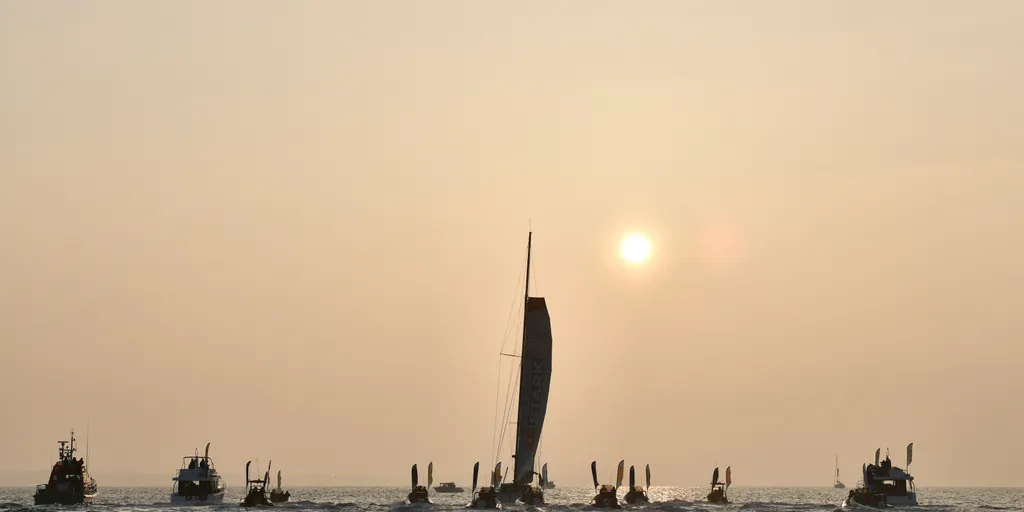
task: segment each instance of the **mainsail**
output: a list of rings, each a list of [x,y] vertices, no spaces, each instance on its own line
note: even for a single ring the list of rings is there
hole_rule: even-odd
[[[532,243],[532,231],[528,238],[521,353],[520,358],[518,403],[516,425],[516,435],[514,448],[513,484],[518,487],[528,485],[532,482],[535,474],[534,470],[547,407],[552,369],[552,338],[550,318],[545,299],[541,297],[531,297],[529,292]]]
[[[544,298],[527,297],[524,327],[524,334],[519,396],[519,403],[514,481],[518,484],[526,484],[532,481],[536,455],[546,413],[552,368],[552,339],[550,319]]]

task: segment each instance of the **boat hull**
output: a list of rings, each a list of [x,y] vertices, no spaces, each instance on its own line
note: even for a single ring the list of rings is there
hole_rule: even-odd
[[[66,505],[89,504],[97,497],[98,493],[88,494],[54,493],[37,493],[33,496],[35,505]]]
[[[210,494],[204,497],[198,496],[185,496],[174,494],[171,495],[171,504],[178,505],[196,505],[219,504],[223,503],[225,492],[221,492]]]
[[[860,492],[851,491],[851,494],[845,498],[841,504],[841,508],[850,508],[860,506],[879,508],[913,506],[917,505],[916,493],[908,493],[904,495],[888,495],[880,493]]]
[[[627,504],[642,504],[649,503],[649,498],[642,492],[628,492],[624,498]]]

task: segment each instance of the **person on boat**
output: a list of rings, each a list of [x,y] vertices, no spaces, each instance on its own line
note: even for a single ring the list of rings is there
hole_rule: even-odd
[[[601,486],[596,497],[594,498],[592,506],[602,508],[621,508],[617,498],[617,491],[615,487],[607,484]]]
[[[190,460],[188,467],[188,469],[195,469],[197,464],[197,462],[195,458],[194,458]]]

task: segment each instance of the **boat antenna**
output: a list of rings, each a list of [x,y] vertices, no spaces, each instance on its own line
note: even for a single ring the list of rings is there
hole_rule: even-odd
[[[90,430],[91,418],[87,415],[87,439],[86,462],[86,467],[89,467],[90,453],[90,444],[89,440],[90,436]]]

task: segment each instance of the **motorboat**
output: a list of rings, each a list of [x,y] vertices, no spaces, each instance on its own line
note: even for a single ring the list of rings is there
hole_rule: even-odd
[[[250,466],[252,461],[248,461],[246,465],[246,490],[245,495],[238,505],[245,507],[264,506],[273,506],[273,503],[268,499],[269,476],[271,464],[268,461],[268,468],[263,479],[250,479]]]
[[[183,457],[182,466],[172,479],[174,483],[172,487],[170,500],[173,505],[207,504],[217,504],[222,503],[225,495],[226,486],[217,471],[212,460],[209,456],[210,443],[207,443],[203,456],[199,456],[197,450],[194,455]]]
[[[721,504],[727,504],[731,502],[728,499],[728,488],[731,484],[731,466],[726,468],[726,482],[718,482],[719,470],[716,466],[713,473],[713,477],[711,485],[711,490],[707,496],[708,503]]]
[[[88,472],[86,460],[81,458],[76,459],[74,454],[77,450],[75,437],[73,429],[70,434],[70,441],[58,441],[58,460],[51,469],[48,482],[37,486],[33,497],[35,505],[47,505],[58,504],[65,505],[86,504],[92,502],[98,495],[98,487],[96,481]]]
[[[282,491],[281,481],[282,483],[281,471],[279,470],[277,474],[277,487],[271,490],[269,497],[271,502],[276,503],[287,502],[290,498],[290,491]]]
[[[502,505],[498,498],[498,494],[493,486],[488,486],[480,488],[474,492],[474,496],[469,508],[476,509],[502,509]]]
[[[617,491],[622,482],[624,466],[624,460],[619,463],[617,470],[616,484],[613,486],[609,484],[599,484],[596,465],[596,461],[592,461],[591,465],[591,469],[594,487],[597,493],[593,500],[591,506],[599,508],[621,508],[617,495]]]
[[[492,474],[492,485],[477,488],[479,472],[479,462],[474,464],[472,482],[473,492],[473,497],[471,502],[467,508],[474,509],[501,509],[502,505],[496,489],[494,485],[496,477],[493,474],[500,474],[499,470]],[[500,470],[500,461],[495,469]]]
[[[443,482],[434,487],[435,492],[440,493],[463,493],[464,489],[456,486],[455,482]]]
[[[842,503],[841,507],[849,507],[855,504],[880,508],[888,506],[910,506],[917,505],[916,488],[914,478],[908,471],[913,457],[913,442],[907,446],[907,470],[893,466],[888,451],[884,460],[879,460],[880,454],[880,447],[875,453],[875,464],[863,464],[862,469],[863,479],[860,486],[849,493]]]
[[[629,490],[624,498],[627,504],[642,504],[650,502],[648,492],[650,485],[650,468],[647,464],[646,471],[646,486],[636,486],[634,466],[630,466],[629,475]]]
[[[428,486],[418,485],[418,469],[416,464],[413,464],[411,470],[411,490],[407,497],[406,504],[430,504],[429,493],[428,487],[432,484],[432,461],[428,466]]]

